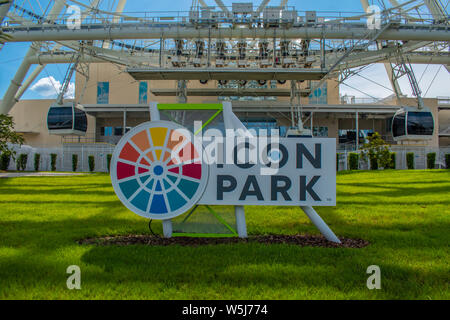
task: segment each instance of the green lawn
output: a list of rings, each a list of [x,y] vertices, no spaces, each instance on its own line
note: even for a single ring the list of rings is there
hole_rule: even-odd
[[[76,240],[87,237],[135,233],[139,234],[148,233],[147,220],[127,211],[114,195],[109,176],[100,174],[68,177],[31,177],[0,179],[0,298],[43,299],[131,299],[413,299],[449,299],[450,268],[449,264],[450,224],[450,172],[441,170],[411,171],[347,172],[338,174],[338,207],[322,207],[317,210],[338,236],[367,239],[371,244],[363,249],[299,247],[290,245],[241,244],[193,247],[105,246],[79,245]],[[277,234],[318,233],[299,208],[276,207],[246,207],[249,234]],[[81,290],[67,290],[66,285],[66,268],[70,265],[79,265],[82,273]],[[366,286],[366,268],[373,264],[381,267],[381,290],[368,290]],[[161,233],[161,223],[154,222],[154,231]]]

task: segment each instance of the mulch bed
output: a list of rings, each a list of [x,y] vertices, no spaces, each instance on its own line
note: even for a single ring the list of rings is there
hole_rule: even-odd
[[[224,244],[247,243],[280,244],[286,244],[313,247],[321,247],[336,248],[340,247],[349,248],[362,248],[370,244],[368,241],[360,239],[339,238],[342,243],[338,244],[326,240],[323,236],[309,235],[269,235],[251,236],[247,239],[243,239],[235,237],[229,238],[201,237],[197,238],[193,237],[178,237],[166,238],[150,235],[127,235],[125,236],[108,236],[97,238],[89,238],[80,240],[78,244],[91,244],[107,246],[108,245],[120,245],[118,246],[135,245],[164,246],[174,245],[189,246],[213,245]]]

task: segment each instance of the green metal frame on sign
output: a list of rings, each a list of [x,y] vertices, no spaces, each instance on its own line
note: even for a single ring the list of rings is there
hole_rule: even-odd
[[[193,134],[196,135],[202,131],[223,111],[223,104],[158,104],[157,106],[158,110],[163,111],[200,110],[217,110],[202,126],[202,127]],[[209,212],[222,224],[229,230],[233,233],[231,234],[224,234],[202,233],[191,233],[173,232],[171,236],[200,237],[238,237],[237,231],[233,228],[215,211],[209,206],[205,205]],[[194,206],[183,220],[182,223],[186,222],[195,212],[199,205]],[[177,122],[169,114],[165,113],[172,121]]]

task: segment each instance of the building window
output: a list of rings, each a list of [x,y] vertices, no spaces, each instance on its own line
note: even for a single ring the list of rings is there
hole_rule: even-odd
[[[113,127],[101,127],[100,130],[100,135],[103,136],[112,136],[113,131]]]
[[[309,95],[309,103],[312,104],[327,104],[327,83],[325,82],[321,87],[317,88],[314,92]],[[314,82],[313,81],[312,86],[314,86]]]
[[[328,137],[328,127],[316,126],[313,127],[313,133],[312,131],[313,136],[318,137]],[[310,127],[309,126],[305,126],[305,129],[310,129]]]
[[[139,82],[139,104],[147,104],[148,96],[148,83],[146,82]]]
[[[121,127],[114,127],[114,134],[115,136],[119,136],[123,135],[123,128]]]
[[[262,120],[253,120],[243,121],[244,126],[249,130],[253,130],[256,132],[257,136],[271,136],[274,129],[279,136],[279,129],[275,120],[266,120],[260,119]]]
[[[100,104],[108,104],[109,102],[109,82],[98,82],[97,89],[97,103]]]

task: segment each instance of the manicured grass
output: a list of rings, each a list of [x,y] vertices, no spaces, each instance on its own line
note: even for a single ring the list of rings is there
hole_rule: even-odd
[[[31,177],[0,179],[0,298],[43,299],[130,299],[400,299],[449,299],[450,187],[450,172],[441,170],[413,171],[347,172],[338,174],[338,207],[322,207],[317,210],[338,236],[367,239],[372,244],[362,249],[296,247],[291,245],[240,244],[196,247],[103,246],[77,245],[76,240],[87,237],[135,233],[139,234],[148,233],[148,221],[128,211],[119,202],[113,192],[108,175],[99,174],[67,177]],[[280,207],[246,207],[249,234],[276,234],[319,233],[299,208]],[[81,269],[81,290],[68,290],[66,286],[66,267],[77,264]],[[366,286],[368,265],[378,265],[381,269],[381,290],[368,290]],[[162,233],[160,222],[154,222],[153,230]]]

